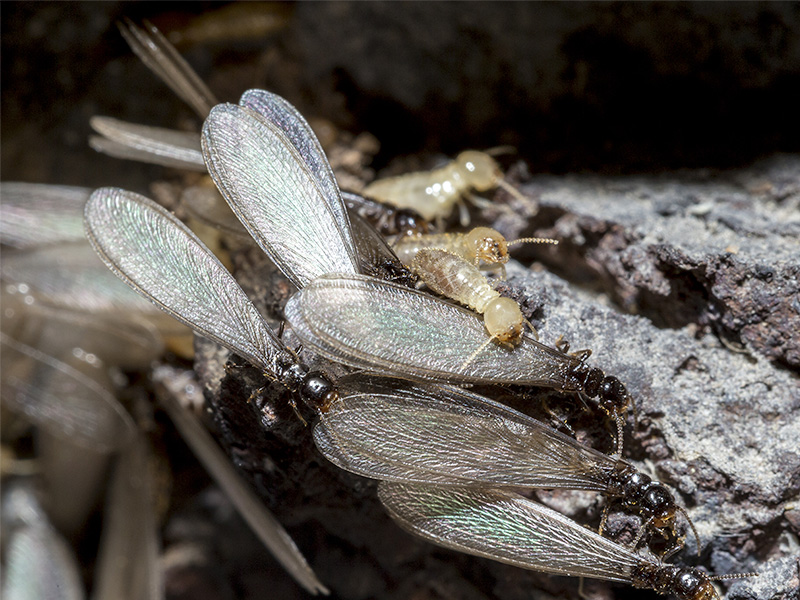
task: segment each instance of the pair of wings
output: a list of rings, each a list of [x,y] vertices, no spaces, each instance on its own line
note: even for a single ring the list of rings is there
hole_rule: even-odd
[[[334,176],[317,139],[302,116],[285,100],[266,91],[252,90],[244,94],[239,105],[225,104],[213,108],[202,130],[202,148],[210,174],[234,212],[257,243],[300,290],[287,305],[286,317],[304,344],[327,357],[349,365],[418,378],[464,382],[496,382],[563,387],[567,372],[578,361],[529,338],[513,351],[488,343],[482,320],[472,312],[405,287],[361,275],[381,252],[366,257],[379,242],[365,242],[366,234],[354,234]],[[197,330],[267,369],[285,349],[228,273],[191,232],[155,204],[138,195],[116,189],[98,189],[86,207],[87,233],[101,256],[118,275],[170,313]]]

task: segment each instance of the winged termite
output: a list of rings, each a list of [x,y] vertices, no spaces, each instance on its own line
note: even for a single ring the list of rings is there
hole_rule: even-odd
[[[101,188],[92,195],[86,206],[86,234],[107,266],[133,288],[164,310],[202,335],[226,347],[259,367],[266,376],[281,383],[300,399],[318,409],[335,400],[336,393],[330,380],[320,372],[309,370],[275,334],[227,270],[187,227],[162,207],[142,196],[114,188]],[[309,569],[295,556],[284,565],[294,576]],[[326,592],[323,585],[309,585],[308,580],[298,579],[312,593]],[[283,562],[290,553],[283,544],[276,555]]]
[[[458,204],[460,211],[460,220],[463,227],[469,225],[469,215],[463,202],[463,198],[477,200],[469,193],[472,189],[482,192],[501,187],[513,195],[521,196],[520,192],[504,181],[502,172],[496,161],[486,152],[470,150],[460,153],[455,159],[444,166],[430,171],[421,171],[377,180],[365,187],[362,194],[389,203],[399,208],[409,208],[416,211],[429,221],[436,219],[441,220],[450,216],[454,207]]]
[[[83,229],[83,207],[92,190],[87,188],[15,182],[1,182],[0,187],[0,205],[2,209],[2,219],[0,219],[0,243],[18,248],[31,248],[46,245],[79,241],[85,239]]]
[[[630,463],[587,447],[522,413],[464,389],[427,383],[412,383],[407,380],[350,374],[336,382],[340,397],[321,418],[314,431],[315,445],[329,460],[341,468],[374,479],[411,483],[446,485],[543,489],[563,488],[597,491],[641,516],[644,529],[651,527],[670,537],[676,536],[676,513],[682,513],[695,530],[683,508],[676,504],[672,494],[663,484],[653,481]]]
[[[190,230],[166,210],[143,196],[115,188],[101,188],[92,195],[86,206],[87,236],[97,252],[109,268],[132,288],[162,309],[200,334],[219,343],[245,358],[314,406],[332,400],[332,384],[320,373],[308,370],[275,334],[230,274]]]
[[[301,341],[328,358],[356,367],[382,370],[393,374],[446,381],[540,385],[599,397],[604,410],[616,414],[628,403],[628,392],[616,377],[605,376],[600,369],[587,367],[583,361],[528,338],[513,352],[488,345],[482,321],[473,313],[402,286],[359,275],[359,259],[350,236],[347,216],[332,174],[318,143],[304,120],[288,102],[268,92],[252,90],[244,94],[241,107],[228,104],[215,107],[203,128],[203,148],[212,178],[241,221],[263,249],[301,291],[290,300],[284,313]],[[340,277],[323,275],[340,272]]]
[[[593,578],[629,584],[640,589],[650,589],[660,594],[673,594],[681,600],[720,600],[711,579],[742,578],[755,574],[744,574],[711,578],[697,568],[673,566],[640,554],[599,535],[553,510],[509,491],[493,489],[454,487],[388,482],[379,484],[379,498],[393,519],[406,530],[440,546],[524,568],[553,574]]]
[[[591,398],[598,397],[601,407],[611,414],[619,414],[629,402],[629,395],[624,385],[614,376],[606,376],[599,368],[586,366],[584,359],[544,345],[523,334],[521,343],[512,351],[495,344],[488,344],[484,323],[475,313],[421,292],[398,285],[358,275],[341,274],[318,278],[289,299],[284,311],[287,320],[306,347],[330,359],[354,367],[415,379],[425,379],[452,383],[515,384],[548,387],[567,392],[579,392]]]

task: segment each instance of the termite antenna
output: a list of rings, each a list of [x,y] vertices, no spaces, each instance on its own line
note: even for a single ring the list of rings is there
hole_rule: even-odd
[[[698,533],[693,523],[685,509],[681,507],[676,505],[675,508],[677,510],[683,515],[690,527],[692,531],[695,538],[696,548],[696,552],[698,557],[700,556],[701,552],[699,537]]]
[[[742,579],[752,577],[757,577],[761,575],[756,572],[749,572],[747,573],[720,575],[709,577],[707,578],[711,581],[729,580],[736,579]]]
[[[492,335],[482,344],[460,365],[459,369],[464,370],[470,362],[494,340],[498,337],[496,335]]]
[[[508,242],[507,241],[507,246],[510,246],[522,243],[548,244],[557,245],[559,244],[559,240],[548,238],[530,237],[532,238],[522,238]]]
[[[617,411],[616,415],[617,435],[616,453],[612,456],[615,458],[622,459],[623,445],[624,440],[623,435],[624,424],[622,416]]]
[[[539,341],[539,336],[538,332],[528,319],[523,316],[523,320],[527,325],[530,329],[531,333],[536,341]]]

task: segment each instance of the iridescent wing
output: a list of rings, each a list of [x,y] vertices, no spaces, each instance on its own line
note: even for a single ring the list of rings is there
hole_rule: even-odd
[[[111,273],[84,238],[74,243],[50,245],[23,251],[7,252],[2,259],[2,278],[5,283],[26,286],[30,295],[39,303],[56,308],[61,308],[89,313],[101,313],[108,314],[120,311],[129,311],[147,315],[158,311],[151,304],[143,299]]]
[[[562,488],[605,491],[609,477],[614,471],[617,461],[604,454],[582,445],[538,421],[493,401],[460,388],[371,376],[354,375],[338,380],[337,385],[340,397],[321,418],[314,431],[315,443],[323,455],[339,467],[375,479],[436,484],[543,488]]]
[[[574,522],[557,512],[511,492],[493,489],[444,487],[381,482],[378,496],[392,518],[408,531],[444,547],[533,570],[563,575],[588,577],[630,583],[633,569],[643,563],[650,563],[624,547]]]
[[[335,275],[317,279],[291,298],[283,311],[287,320],[305,346],[330,359],[354,367],[417,379],[428,379],[444,382],[536,385],[566,389],[569,369],[579,364],[576,359],[524,336],[521,344],[512,351],[488,340],[482,319],[473,312],[406,287],[358,275]]]
[[[231,275],[190,230],[166,210],[143,196],[115,188],[101,188],[92,195],[86,206],[86,235],[107,266],[129,285],[174,317],[193,328],[200,334],[225,346],[266,370],[270,370],[275,360],[287,350]]]
[[[204,125],[202,140],[207,167],[218,188],[233,210],[262,249],[295,285],[302,287],[323,274],[334,272],[358,273],[359,265],[344,205],[322,149],[304,119],[284,100],[266,92],[244,94],[243,101],[256,106],[254,98],[260,98],[260,113],[246,106],[227,104],[215,106]]]

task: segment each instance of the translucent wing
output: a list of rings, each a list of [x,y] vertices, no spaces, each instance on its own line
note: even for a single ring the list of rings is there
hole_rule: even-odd
[[[306,590],[313,594],[328,594],[329,592],[316,576],[287,532],[236,472],[230,461],[196,417],[184,407],[170,393],[161,393],[158,397],[183,438],[212,477],[226,493],[237,510],[273,555]],[[174,383],[156,375],[157,379],[168,389]]]
[[[560,388],[565,387],[567,370],[579,362],[575,359],[526,337],[517,348],[509,350],[488,340],[483,321],[475,313],[420,292],[398,285],[359,275],[338,275],[317,279],[291,298],[283,311],[287,320],[304,345],[328,358],[351,366],[413,378],[455,382],[512,383]]]
[[[408,286],[413,286],[417,278],[399,259],[378,231],[365,219],[356,212],[348,210],[353,236],[356,247],[361,273],[381,279],[398,282]]]
[[[109,390],[90,377],[56,359],[0,333],[0,340],[2,364],[2,384],[0,396],[5,407],[24,416],[26,420],[60,438],[98,453],[110,453],[125,445],[131,438],[135,429],[133,421]]]
[[[2,219],[0,219],[0,243],[20,248],[27,248],[49,244],[85,240],[83,228],[83,208],[92,191],[87,188],[13,182],[2,182],[0,186],[0,200],[2,208]]]
[[[605,491],[610,474],[614,471],[617,461],[551,429],[538,421],[493,401],[458,388],[421,383],[415,384],[405,380],[356,375],[346,377],[336,382],[340,397],[321,418],[313,434],[319,451],[339,467],[375,479],[425,483],[542,488],[563,488]]]
[[[194,71],[156,27],[148,23],[142,29],[127,19],[124,25],[120,24],[119,30],[132,49],[147,67],[152,71],[181,98],[191,106],[201,118],[205,118],[217,101],[213,94]]]
[[[329,188],[336,183],[319,178],[320,172],[317,162],[302,155],[298,149],[304,147],[300,141],[291,139],[283,129],[247,107],[225,104],[214,108],[205,123],[202,137],[204,154],[209,171],[222,195],[259,245],[292,282],[299,287],[324,274],[333,272],[356,273],[359,267],[342,203],[337,189],[334,203],[330,201]],[[318,149],[317,143],[310,148],[312,153]]]
[[[181,203],[190,216],[204,224],[215,228],[227,235],[231,235],[238,239],[247,241],[252,244],[253,240],[214,186],[190,186],[184,190],[181,196]]]
[[[630,582],[632,569],[646,561],[627,549],[570,520],[557,512],[510,492],[493,489],[444,487],[381,482],[378,496],[392,518],[408,531],[444,547],[534,570],[563,575],[591,577],[620,582]]]
[[[294,146],[298,157],[305,165],[322,192],[326,203],[333,215],[342,236],[342,240],[350,254],[356,250],[350,240],[348,218],[338,185],[329,162],[318,139],[305,119],[296,108],[282,97],[264,90],[253,89],[245,92],[240,99],[239,104],[255,111],[284,134],[286,141]]]
[[[95,116],[90,119],[90,125],[101,136],[91,136],[89,141],[92,148],[100,152],[117,158],[133,160],[176,168],[202,172],[207,171],[202,156],[199,134],[130,123],[107,117]]]
[[[37,302],[52,307],[91,313],[114,313],[122,310],[146,314],[157,312],[154,306],[133,292],[107,269],[87,241],[83,239],[78,242],[54,245],[17,252],[5,253],[2,262],[2,279],[7,283],[26,286],[28,292]]]
[[[114,465],[109,480],[109,489],[103,517],[103,529],[94,574],[92,599],[114,598],[120,600],[163,600],[163,573],[159,560],[161,554],[159,520],[153,500],[157,491],[156,472],[152,467],[154,458],[145,435],[139,433],[130,445],[126,447]]]
[[[104,262],[129,285],[167,312],[205,336],[227,347],[267,370],[286,349],[231,275],[192,232],[164,209],[145,197],[115,188],[100,188],[92,196],[86,206],[86,223],[87,235]]]
[[[3,536],[3,564],[2,597],[10,600],[34,599],[84,600],[85,594],[79,565],[73,550],[51,522],[37,497],[32,478],[4,478],[2,522]]]

